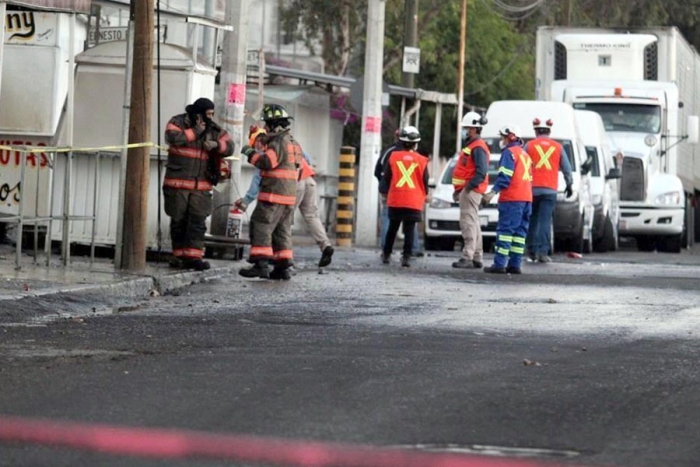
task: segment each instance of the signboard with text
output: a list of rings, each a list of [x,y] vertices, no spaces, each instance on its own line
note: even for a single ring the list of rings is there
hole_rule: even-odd
[[[5,18],[5,43],[10,44],[25,44],[51,46],[55,46],[57,42],[58,17],[55,13],[16,11],[7,11]]]

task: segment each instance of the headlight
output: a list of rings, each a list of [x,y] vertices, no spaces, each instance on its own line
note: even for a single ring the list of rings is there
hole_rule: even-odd
[[[602,203],[603,197],[602,195],[593,195],[592,197],[592,201],[593,205],[598,205]]]
[[[438,209],[446,209],[451,207],[451,203],[436,197],[432,197],[430,202],[429,205],[431,208]]]
[[[655,135],[650,134],[646,136],[644,140],[645,144],[649,147],[652,147],[656,145],[657,143],[657,139]]]
[[[681,204],[681,194],[678,192],[670,192],[657,196],[655,200],[655,204],[664,205],[676,205]]]

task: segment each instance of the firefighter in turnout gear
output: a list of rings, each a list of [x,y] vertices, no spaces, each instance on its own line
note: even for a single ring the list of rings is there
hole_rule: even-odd
[[[563,173],[566,185],[565,193],[568,198],[573,194],[572,186],[573,182],[571,166],[567,153],[562,145],[550,137],[551,129],[553,123],[551,119],[545,121],[535,117],[532,124],[537,137],[526,144],[525,149],[531,157],[533,164],[533,201],[531,223],[527,240],[527,249],[530,259],[542,263],[548,263],[552,260],[548,256],[551,243],[552,217],[557,200],[558,182],[558,171]]]
[[[189,269],[204,270],[209,269],[209,263],[203,260],[206,226],[205,221],[212,211],[212,188],[223,178],[230,175],[225,158],[233,154],[233,143],[228,133],[213,121],[215,104],[207,98],[201,98],[186,107],[186,113],[175,116],[168,123],[165,133],[165,140],[169,145],[167,167],[163,183],[164,209],[167,215],[171,218],[170,231],[173,253],[172,266]]]
[[[498,209],[498,218],[495,256],[493,265],[483,269],[488,273],[502,273],[521,274],[522,255],[524,254],[532,207],[532,161],[523,148],[520,130],[516,125],[509,125],[500,129],[499,133],[501,137],[500,146],[502,150],[498,173],[491,192],[485,194],[482,203],[487,204],[497,194],[499,194]]]
[[[292,277],[289,270],[293,261],[292,238],[292,224],[296,199],[297,183],[299,179],[303,155],[301,146],[294,140],[290,133],[290,122],[292,118],[282,106],[275,104],[268,104],[263,109],[261,118],[265,123],[266,134],[258,135],[255,148],[247,144],[241,151],[247,158],[249,163],[260,169],[261,179],[257,205],[250,219],[250,227],[251,247],[249,261],[254,266],[238,271],[242,277],[282,280],[288,280]],[[269,263],[274,262],[274,268],[270,272]]]
[[[451,265],[456,268],[476,268],[481,269],[483,265],[483,242],[478,213],[482,198],[488,187],[488,167],[490,155],[488,146],[480,136],[482,128],[487,122],[486,118],[475,112],[469,112],[462,118],[462,139],[466,145],[461,152],[453,173],[452,183],[454,187],[453,199],[459,203],[460,213],[460,226],[464,245],[461,258]]]
[[[400,226],[403,222],[404,243],[401,263],[402,267],[409,267],[416,228],[416,223],[421,221],[428,189],[428,159],[417,152],[417,145],[421,138],[417,129],[412,126],[407,126],[401,130],[399,137],[401,148],[394,151],[389,156],[380,185],[380,193],[387,197],[386,202],[388,207],[389,225],[383,248],[382,261],[385,265],[389,263],[396,235]]]

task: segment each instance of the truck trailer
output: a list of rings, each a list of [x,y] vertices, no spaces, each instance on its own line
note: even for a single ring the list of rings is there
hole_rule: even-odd
[[[700,195],[700,154],[697,150],[700,103],[700,58],[676,27],[642,28],[630,30],[592,28],[539,27],[537,35],[536,70],[536,99],[570,103],[575,109],[596,111],[601,116],[616,153],[615,162],[621,170],[619,235],[636,238],[638,248],[643,251],[679,252],[697,239],[695,199]]]

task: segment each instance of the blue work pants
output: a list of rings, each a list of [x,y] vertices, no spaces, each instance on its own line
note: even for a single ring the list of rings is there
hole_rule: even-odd
[[[527,251],[534,255],[540,254],[547,255],[550,253],[551,239],[551,230],[553,214],[557,199],[556,193],[542,194],[533,196],[532,213],[529,232],[527,238]]]
[[[507,267],[519,269],[521,267],[522,257],[525,251],[525,247],[532,209],[532,203],[528,202],[499,202],[498,207],[499,218],[497,226],[496,249],[496,254],[494,260],[494,267],[503,268]]]

